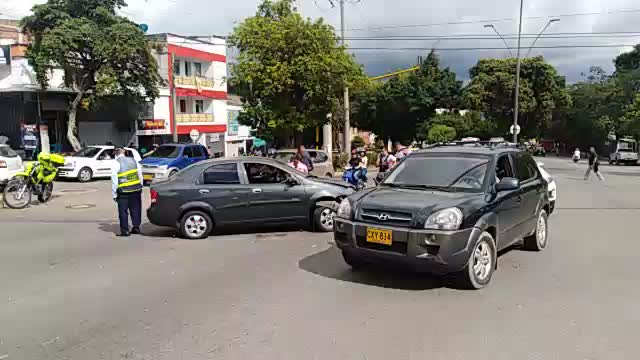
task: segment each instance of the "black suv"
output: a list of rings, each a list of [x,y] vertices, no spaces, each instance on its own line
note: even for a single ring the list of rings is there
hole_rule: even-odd
[[[551,213],[546,184],[533,158],[527,153],[515,148],[502,148],[445,146],[414,153],[397,165],[376,188],[349,196],[340,203],[334,223],[335,242],[342,251],[345,261],[355,269],[372,262],[397,261],[409,264],[415,270],[441,274],[455,273],[465,287],[479,289],[489,283],[497,264],[497,252],[524,238],[524,248],[539,251],[546,247],[548,236],[547,216]]]

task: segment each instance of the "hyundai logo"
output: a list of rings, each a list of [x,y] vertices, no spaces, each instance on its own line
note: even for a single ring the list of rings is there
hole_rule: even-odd
[[[381,221],[385,221],[389,219],[389,215],[386,214],[386,213],[382,213],[377,216],[377,219]]]

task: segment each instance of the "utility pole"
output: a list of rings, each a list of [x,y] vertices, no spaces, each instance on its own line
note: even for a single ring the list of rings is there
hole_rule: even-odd
[[[513,142],[517,144],[518,134],[517,128],[518,128],[519,97],[520,71],[521,66],[520,51],[521,39],[522,27],[523,5],[524,0],[520,0],[520,4],[519,25],[517,45],[516,70],[516,81],[515,85],[514,108],[514,114],[513,123],[514,127],[513,136]]]
[[[178,120],[176,117],[176,97],[175,74],[175,61],[174,54],[168,53],[169,60],[168,64],[171,68],[171,80],[170,78],[171,84],[170,88],[171,102],[171,109],[173,121],[172,128],[173,142],[178,144]]]
[[[351,135],[350,124],[350,113],[349,92],[349,88],[345,86],[344,93],[344,144],[343,153],[350,154],[351,148],[351,140],[350,133]],[[341,39],[342,45],[345,45],[345,27],[344,8],[345,0],[339,0],[340,2],[341,33]]]

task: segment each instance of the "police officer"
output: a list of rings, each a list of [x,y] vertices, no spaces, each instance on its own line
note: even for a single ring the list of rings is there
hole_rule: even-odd
[[[143,187],[142,182],[142,172],[141,165],[134,158],[125,156],[125,149],[120,148],[116,150],[116,159],[117,163],[112,172],[112,195],[114,200],[118,205],[120,228],[119,236],[125,237],[131,234],[140,234],[142,203],[141,196]],[[129,231],[128,216],[131,215],[132,227],[131,231]]]

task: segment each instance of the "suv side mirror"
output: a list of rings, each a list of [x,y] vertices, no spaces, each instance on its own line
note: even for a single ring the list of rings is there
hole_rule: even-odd
[[[500,182],[495,185],[495,188],[496,192],[500,192],[507,191],[516,190],[520,188],[520,182],[518,179],[510,177],[504,177]]]

